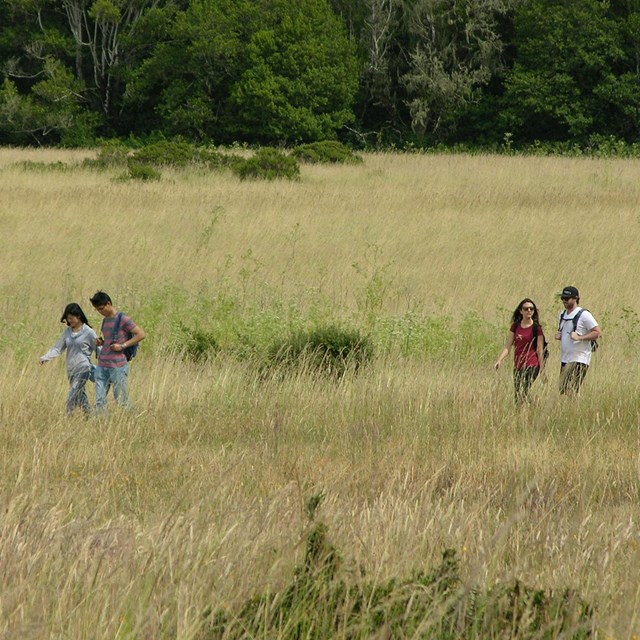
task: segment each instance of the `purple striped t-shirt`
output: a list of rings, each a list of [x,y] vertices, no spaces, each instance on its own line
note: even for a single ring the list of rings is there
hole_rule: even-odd
[[[113,336],[117,318],[117,314],[112,317],[104,318],[102,324],[102,333],[104,341],[98,360],[98,366],[108,368],[115,368],[122,367],[128,364],[124,353],[113,351],[110,346],[115,343],[123,344],[137,326],[128,316],[122,314],[118,331],[118,336]]]

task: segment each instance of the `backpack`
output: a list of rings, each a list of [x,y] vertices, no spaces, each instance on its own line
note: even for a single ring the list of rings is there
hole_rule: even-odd
[[[548,359],[550,354],[546,337],[543,332],[543,360],[545,364]],[[534,350],[537,350],[537,342],[539,325],[536,323],[534,323],[533,328],[533,334],[532,345],[534,348]]]
[[[583,312],[589,310],[581,308],[577,314],[572,318],[572,325],[573,323],[572,331],[577,331],[577,327],[579,319]],[[598,349],[599,343],[595,340],[590,340],[591,351],[594,352]],[[558,331],[561,331],[562,322],[569,320],[564,317],[564,312],[561,312],[559,320]]]
[[[139,344],[136,344],[129,346],[122,351],[125,356],[127,361],[129,361],[137,355]],[[121,318],[124,314],[122,312],[118,312],[117,314],[113,332],[114,340],[117,338],[120,327]],[[125,342],[129,340],[132,336],[134,335],[128,332]]]

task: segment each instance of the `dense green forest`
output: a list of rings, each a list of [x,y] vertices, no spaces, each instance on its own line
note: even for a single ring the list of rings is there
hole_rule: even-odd
[[[456,145],[515,148],[538,144],[597,145],[606,142],[634,143],[640,134],[640,0],[0,0],[0,144],[90,145],[99,137],[138,140],[180,136],[193,142],[285,145],[336,138],[359,147]]]

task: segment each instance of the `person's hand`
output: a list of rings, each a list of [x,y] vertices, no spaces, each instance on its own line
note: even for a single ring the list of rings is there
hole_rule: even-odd
[[[497,370],[498,370],[501,364],[501,361],[499,360],[494,364],[494,368]]]
[[[581,336],[575,331],[572,331],[570,336],[573,341],[579,341]]]
[[[555,336],[556,341],[557,340],[561,340],[562,334],[560,331],[558,331]]]
[[[104,342],[104,338],[102,337],[98,337],[96,340],[96,345],[99,346],[103,346]]]
[[[38,361],[40,366],[44,366],[42,365],[46,364],[46,361],[40,360]]]
[[[111,349],[116,352],[119,353],[123,351],[124,349],[122,345],[118,343],[115,343],[111,345]]]

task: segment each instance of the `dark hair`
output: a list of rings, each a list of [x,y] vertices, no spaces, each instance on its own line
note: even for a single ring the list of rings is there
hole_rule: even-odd
[[[90,301],[94,307],[97,307],[112,303],[110,296],[105,292],[100,290],[95,293],[93,297],[90,298]]]
[[[532,316],[533,323],[536,325],[539,325],[539,319],[538,310],[536,304],[529,298],[525,298],[519,303],[517,307],[514,311],[512,317],[512,326],[517,326],[521,322],[523,317],[521,309],[524,304],[529,303],[533,305],[534,310]]]
[[[60,321],[68,325],[67,318],[70,315],[77,317],[85,324],[90,327],[88,320],[81,307],[76,303],[71,303],[66,306],[64,310]]]

